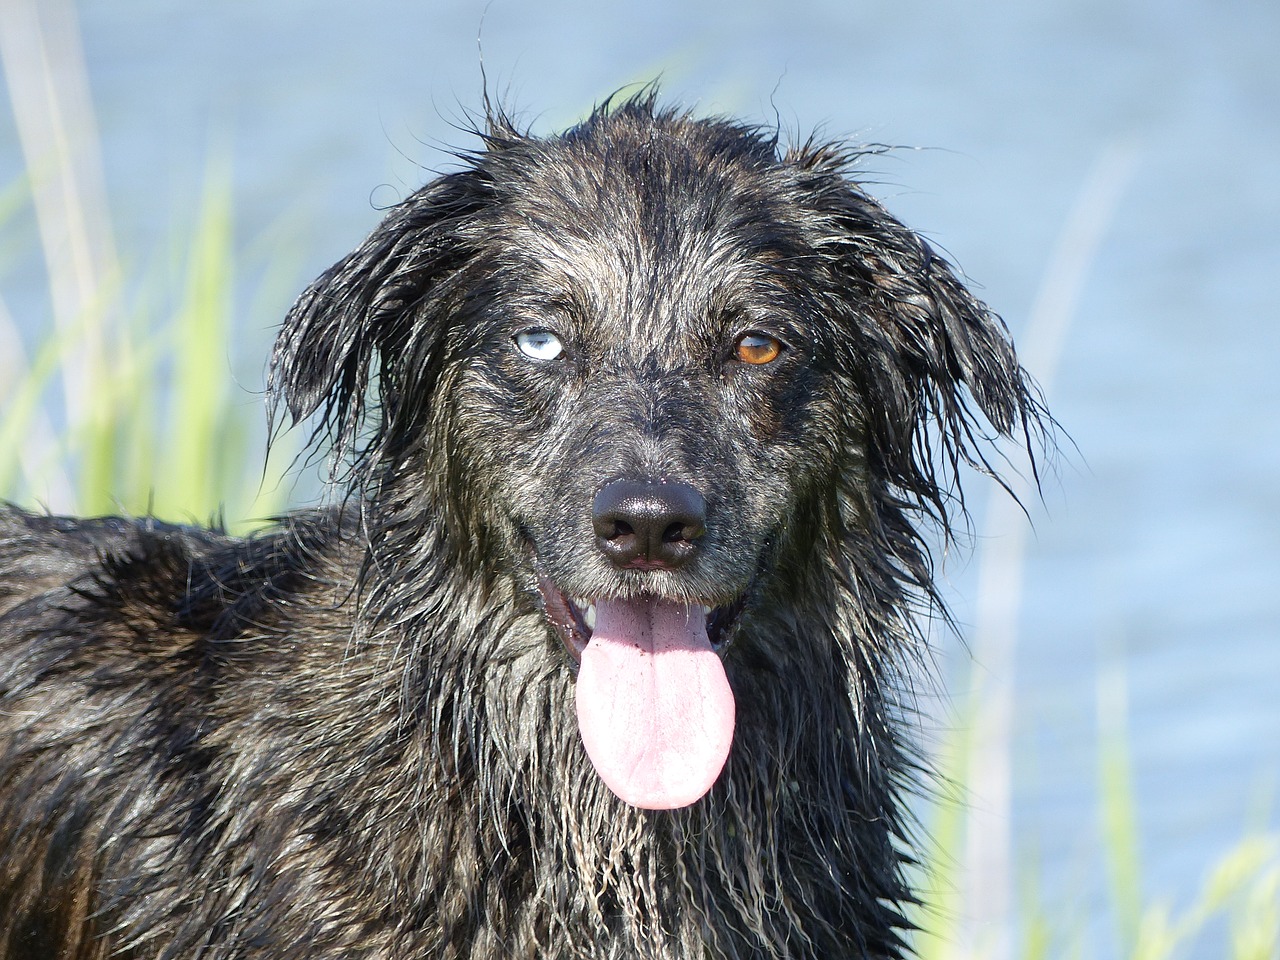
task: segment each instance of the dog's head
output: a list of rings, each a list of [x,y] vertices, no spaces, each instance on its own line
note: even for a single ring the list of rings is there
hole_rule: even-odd
[[[659,111],[647,95],[598,112],[564,135],[542,139],[521,134],[501,116],[491,120],[482,151],[396,206],[363,244],[313,283],[288,315],[272,357],[271,390],[296,422],[316,413],[340,449],[353,453],[363,493],[391,526],[425,510],[440,519],[459,566],[508,577],[537,601],[570,669],[577,665],[577,710],[583,742],[605,782],[633,805],[670,808],[694,802],[715,782],[733,740],[735,701],[723,664],[746,622],[769,620],[769,610],[822,594],[824,577],[859,592],[869,620],[932,587],[913,515],[929,514],[945,525],[957,465],[982,461],[981,423],[1009,435],[1041,414],[1000,321],[966,291],[946,264],[849,179],[855,153],[813,143],[781,153],[774,137],[735,123]],[[767,652],[775,661],[795,654],[779,638]],[[769,631],[761,628],[742,644],[770,647]],[[830,633],[836,615],[814,611]]]

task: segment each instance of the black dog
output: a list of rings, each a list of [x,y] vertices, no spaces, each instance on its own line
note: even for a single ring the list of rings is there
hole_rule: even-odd
[[[963,463],[979,465],[991,435],[1035,435],[1049,422],[1000,324],[930,248],[848,179],[857,152],[810,143],[780,154],[774,137],[746,126],[658,110],[648,94],[596,113],[566,134],[539,140],[492,116],[480,151],[394,208],[370,237],[304,292],[283,325],[271,362],[270,393],[295,423],[314,414],[345,467],[340,505],[291,517],[250,540],[143,520],[70,520],[0,512],[0,955],[9,958],[556,958],[899,957],[908,838],[900,799],[916,768],[903,726],[903,673],[921,658],[917,614],[939,609],[922,529],[949,531]]]

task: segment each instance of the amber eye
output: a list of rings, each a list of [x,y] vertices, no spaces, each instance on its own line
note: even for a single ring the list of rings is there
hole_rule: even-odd
[[[742,362],[754,365],[760,365],[767,364],[777,359],[783,351],[784,347],[780,341],[769,335],[757,332],[748,332],[737,339],[735,349],[735,356]]]

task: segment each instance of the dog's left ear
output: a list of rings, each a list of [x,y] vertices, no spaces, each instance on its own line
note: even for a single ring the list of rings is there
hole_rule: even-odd
[[[993,474],[984,452],[993,431],[1003,437],[1041,435],[1049,421],[1034,384],[1020,365],[1005,324],[965,287],[948,263],[921,237],[903,225],[847,177],[848,157],[820,147],[790,157],[808,181],[805,189],[820,231],[819,247],[837,288],[836,306],[855,333],[849,341],[856,352],[839,360],[858,379],[868,407],[862,413],[871,449],[890,481],[919,501],[937,509],[945,521],[945,505],[961,461]],[[950,477],[938,477],[939,467]]]
[[[395,206],[359,247],[328,269],[305,289],[285,318],[272,351],[267,390],[271,419],[274,424],[282,401],[292,426],[322,410],[316,436],[328,433],[340,453],[352,447],[360,430],[374,373],[384,387],[407,356],[423,354],[428,342],[439,335],[438,301],[448,281],[471,258],[465,227],[491,197],[481,170],[474,168],[440,177]]]

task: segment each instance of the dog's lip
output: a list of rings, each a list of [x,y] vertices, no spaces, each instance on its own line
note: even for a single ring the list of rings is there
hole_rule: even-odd
[[[575,661],[579,660],[590,639],[590,629],[587,624],[582,610],[568,598],[564,592],[559,589],[545,572],[538,570],[538,586],[543,602],[544,613],[547,619]]]
[[[548,574],[538,569],[538,588],[542,598],[545,615],[574,661],[578,662],[591,639],[594,626],[594,601],[587,598],[572,598],[557,586]],[[744,591],[734,600],[724,605],[694,604],[700,606],[707,621],[707,634],[716,653],[722,653],[731,640],[740,615],[745,606],[749,591]]]

